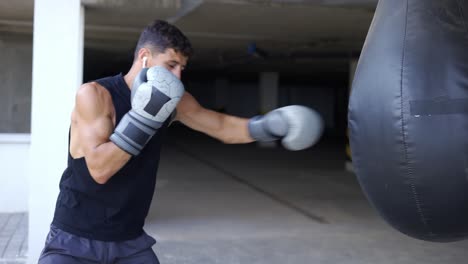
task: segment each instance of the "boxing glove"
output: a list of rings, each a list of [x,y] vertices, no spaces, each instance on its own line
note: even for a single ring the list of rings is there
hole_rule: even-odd
[[[250,119],[248,125],[250,136],[257,141],[272,141],[281,139],[282,145],[289,150],[301,150],[309,147],[316,143],[321,137],[323,130],[323,121],[321,117],[316,111],[304,106],[293,105],[284,107],[274,110],[263,116],[257,116]]]
[[[110,138],[112,142],[131,155],[138,155],[151,138],[175,109],[184,92],[184,87],[181,81],[164,67],[156,66],[142,69],[136,78],[132,86],[131,97],[131,110],[124,116],[116,127]]]

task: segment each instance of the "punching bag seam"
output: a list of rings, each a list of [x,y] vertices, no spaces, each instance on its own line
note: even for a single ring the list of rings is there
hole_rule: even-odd
[[[408,24],[409,4],[409,0],[407,0],[406,3],[405,26],[404,30],[402,54],[401,63],[400,90],[401,108],[401,124],[402,136],[404,152],[404,157],[406,165],[406,169],[408,174],[411,191],[412,192],[416,208],[419,215],[422,223],[426,229],[429,229],[428,225],[427,220],[423,212],[420,199],[418,192],[414,183],[414,176],[410,164],[408,157],[408,150],[406,134],[405,126],[404,111],[403,88],[404,84],[404,80],[405,60],[406,52],[407,36]],[[431,231],[428,232],[432,235]]]
[[[456,0],[457,5],[459,10],[461,19],[463,23],[463,26],[466,32],[468,32],[467,26],[466,25],[465,18],[463,14],[464,14],[463,11],[464,11],[462,5],[460,4],[460,0]]]

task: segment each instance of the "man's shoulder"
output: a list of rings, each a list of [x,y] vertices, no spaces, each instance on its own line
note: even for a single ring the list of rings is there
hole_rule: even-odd
[[[97,97],[103,96],[104,91],[106,90],[105,87],[94,81],[86,83],[85,83],[80,86],[76,93],[77,99],[83,98],[84,99],[91,99]]]
[[[108,90],[97,82],[89,82],[81,85],[76,94],[75,102],[77,107],[83,106],[86,108],[92,107],[94,109],[98,110],[104,108],[106,108],[109,103],[112,104],[112,99],[110,94]]]

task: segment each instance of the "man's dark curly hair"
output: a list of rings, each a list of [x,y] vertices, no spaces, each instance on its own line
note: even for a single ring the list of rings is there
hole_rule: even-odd
[[[157,52],[162,53],[171,48],[185,56],[185,57],[190,58],[193,54],[193,49],[190,42],[186,36],[176,27],[163,20],[156,20],[152,22],[152,23],[145,27],[141,34],[136,47],[134,54],[134,58],[136,59],[138,55],[138,51],[142,48],[147,47],[153,52]]]

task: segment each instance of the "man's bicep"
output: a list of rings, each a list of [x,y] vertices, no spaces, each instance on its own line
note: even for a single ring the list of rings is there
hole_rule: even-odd
[[[185,92],[177,107],[176,120],[180,121],[185,125],[195,130],[209,134],[215,132],[221,128],[222,124],[222,114],[216,112],[205,108],[200,105],[192,95],[187,92]]]
[[[75,107],[76,115],[76,127],[79,137],[79,141],[81,146],[85,152],[102,144],[107,142],[113,127],[112,121],[105,109],[105,104],[101,93],[97,90],[98,88],[92,85],[81,87],[77,94]]]
[[[227,143],[248,143],[253,141],[248,131],[248,119],[228,115],[210,110],[202,107],[198,103],[190,94],[186,93],[180,102],[177,108],[177,117],[182,123],[193,129],[201,132]]]

